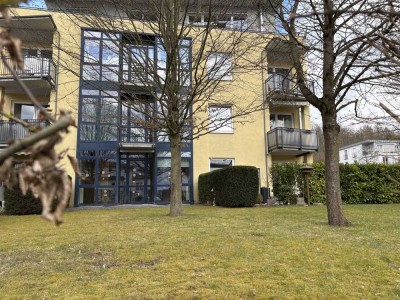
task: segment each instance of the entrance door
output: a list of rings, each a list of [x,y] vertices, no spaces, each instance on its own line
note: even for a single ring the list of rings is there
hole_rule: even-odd
[[[152,202],[153,184],[152,186],[153,163],[153,154],[121,154],[120,164],[121,162],[120,191],[120,204],[140,204]]]

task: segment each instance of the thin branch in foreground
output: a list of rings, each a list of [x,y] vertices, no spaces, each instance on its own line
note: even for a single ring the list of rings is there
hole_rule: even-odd
[[[393,118],[399,123],[400,123],[400,116],[395,114],[395,113],[390,110],[384,103],[380,102],[379,104],[381,108]]]

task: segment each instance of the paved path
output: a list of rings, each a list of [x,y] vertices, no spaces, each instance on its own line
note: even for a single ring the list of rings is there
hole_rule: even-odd
[[[84,206],[67,208],[66,211],[88,210],[92,210],[111,209],[123,209],[142,208],[163,208],[170,205],[166,205],[146,204],[125,204],[123,205],[119,205],[99,206]],[[189,204],[183,204],[183,206],[192,206]]]

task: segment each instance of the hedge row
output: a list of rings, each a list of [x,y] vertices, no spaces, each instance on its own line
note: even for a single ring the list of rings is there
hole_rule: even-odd
[[[29,190],[26,195],[23,195],[19,187],[15,187],[15,188],[11,190],[4,187],[4,199],[5,201],[4,214],[9,215],[25,215],[42,214],[42,205],[40,199],[35,198]],[[51,206],[51,212],[54,212],[59,202],[59,199],[54,199]]]
[[[259,185],[258,172],[257,168],[248,166],[233,166],[202,174],[199,177],[199,202],[205,204],[214,204],[218,206],[233,207],[249,207],[254,206],[257,202],[257,197],[259,193]]]
[[[30,191],[24,196],[18,186],[11,190],[5,187],[4,188],[4,198],[5,202],[4,213],[8,215],[19,215],[40,214],[42,211],[42,205],[40,200],[35,198]]]
[[[400,185],[396,182],[400,181],[400,165],[364,164],[340,164],[340,174],[342,197],[343,203],[350,204],[375,204],[400,203]],[[325,186],[325,165],[322,163],[317,163],[313,165],[313,172],[310,181],[311,202],[316,203],[326,203]],[[287,176],[287,170],[291,168],[286,164],[273,166],[272,174],[273,179],[283,177],[286,179],[284,188],[289,189],[285,186],[291,186],[292,190],[296,191],[296,181],[292,179],[301,177],[301,173],[299,169],[302,165],[292,165],[291,170],[297,174],[294,176]],[[283,197],[284,193],[280,192],[282,188],[280,181],[273,181],[274,195]],[[275,194],[276,189],[279,195]]]

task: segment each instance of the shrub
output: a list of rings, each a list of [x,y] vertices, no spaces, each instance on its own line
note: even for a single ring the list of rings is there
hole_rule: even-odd
[[[4,187],[4,196],[5,204],[4,213],[8,215],[21,215],[36,214],[40,214],[42,210],[42,206],[40,200],[35,198],[30,191],[24,196],[19,188],[15,187],[15,188],[11,190]]]
[[[259,185],[258,172],[257,168],[248,166],[234,166],[199,175],[199,195],[201,203],[212,203],[215,196],[215,203],[218,206],[233,207],[250,207],[255,205],[257,201],[257,196],[259,193]]]
[[[274,164],[271,169],[272,180],[273,184],[273,193],[278,199],[286,204],[296,204],[296,198],[303,194],[303,190],[304,188],[303,183],[303,179],[300,170],[301,165],[293,163],[284,163],[280,164]]]
[[[208,172],[210,173],[206,173],[199,175],[199,180],[198,184],[199,190],[199,202],[202,204],[213,204],[214,200],[213,195],[212,189],[213,191],[212,178],[212,172]]]
[[[312,165],[313,169],[312,173],[310,177],[310,189],[311,203],[326,203],[325,184],[325,167],[324,163],[315,163]]]

